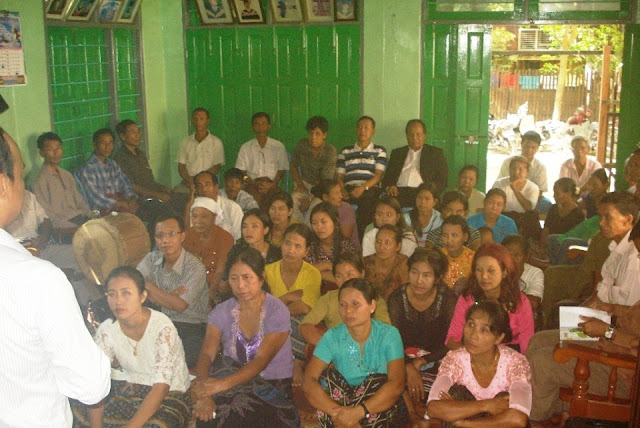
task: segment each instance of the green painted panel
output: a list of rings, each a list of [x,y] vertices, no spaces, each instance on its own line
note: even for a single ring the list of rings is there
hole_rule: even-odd
[[[234,166],[240,145],[253,137],[250,121],[251,115],[259,110],[270,114],[272,119],[271,136],[283,142],[288,151],[292,152],[298,140],[307,135],[304,126],[311,115],[325,115],[330,123],[328,141],[340,148],[353,140],[353,127],[359,113],[360,87],[360,26],[355,24],[300,27],[292,26],[254,27],[248,28],[236,27],[187,29],[186,33],[189,102],[191,110],[201,105],[211,112],[211,131],[224,142],[227,168]]]
[[[442,148],[449,163],[449,183],[453,184],[457,182],[457,173],[465,164],[475,164],[481,171],[477,187],[483,191],[485,187],[487,145],[490,72],[490,26],[469,25],[427,24],[425,32],[425,45],[424,52],[425,64],[423,105],[424,119],[428,132],[428,143]],[[473,136],[473,144],[468,144],[469,136]]]
[[[427,12],[427,17],[428,21],[453,21],[451,20],[473,22],[495,20],[515,20],[524,18],[524,0],[426,0]]]

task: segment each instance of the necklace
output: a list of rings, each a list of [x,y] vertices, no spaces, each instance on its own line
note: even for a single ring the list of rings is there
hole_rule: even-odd
[[[471,358],[471,368],[474,375],[477,380],[479,377],[478,373],[476,371],[476,364],[473,358]],[[492,366],[497,363],[498,359],[500,354],[498,349],[496,347],[496,350],[494,352],[494,357]]]
[[[128,336],[126,336],[127,340],[133,349],[133,355],[137,357],[137,349],[139,342],[132,341]],[[135,346],[134,347],[133,342],[135,342]]]

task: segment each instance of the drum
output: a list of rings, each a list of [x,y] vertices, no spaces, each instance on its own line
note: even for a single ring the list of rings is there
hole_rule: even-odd
[[[78,265],[89,282],[103,284],[111,270],[119,266],[126,265],[135,267],[150,251],[151,245],[148,232],[143,222],[133,214],[125,213],[115,213],[101,218],[88,221],[78,228],[73,237],[73,249]]]

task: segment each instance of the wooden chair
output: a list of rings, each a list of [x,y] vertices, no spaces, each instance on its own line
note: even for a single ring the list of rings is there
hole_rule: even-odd
[[[572,386],[567,388],[561,388],[559,395],[560,399],[570,404],[570,416],[611,421],[630,421],[632,427],[638,428],[640,416],[640,366],[638,357],[607,352],[573,343],[564,343],[558,344],[553,356],[555,361],[566,364],[572,357],[578,358],[574,371],[574,381]],[[608,385],[608,391],[606,396],[596,395],[588,392],[590,370],[589,361],[600,363],[611,366]],[[614,396],[618,378],[618,372],[619,368],[633,370],[635,373],[629,398],[623,399]]]

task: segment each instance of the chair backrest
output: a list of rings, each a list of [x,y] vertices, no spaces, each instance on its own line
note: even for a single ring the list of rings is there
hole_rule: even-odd
[[[640,344],[639,342],[638,351],[638,358],[636,364],[636,368],[630,397],[631,401],[631,417],[630,421],[629,428],[640,428]]]

